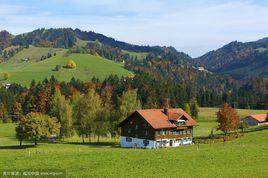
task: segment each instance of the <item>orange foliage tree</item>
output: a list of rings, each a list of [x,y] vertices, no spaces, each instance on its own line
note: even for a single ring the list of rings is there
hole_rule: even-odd
[[[217,129],[222,131],[226,134],[231,131],[235,130],[239,127],[240,121],[239,117],[236,110],[227,104],[225,103],[222,108],[221,107],[217,113],[217,121],[219,124]]]
[[[77,67],[77,64],[72,60],[68,60],[67,65],[66,63],[66,67],[72,69]]]
[[[10,78],[10,74],[8,72],[4,72],[3,74],[3,78],[4,80],[8,80]]]

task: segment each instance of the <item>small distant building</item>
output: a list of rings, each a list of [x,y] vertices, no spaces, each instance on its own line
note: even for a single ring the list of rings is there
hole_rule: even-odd
[[[203,67],[198,67],[198,70],[201,71],[205,71],[205,68]]]
[[[137,110],[131,115],[119,124],[121,128],[121,147],[136,148],[148,148],[171,147],[177,147],[181,145],[192,144],[193,132],[193,126],[197,125],[197,122],[189,115],[183,110],[179,108],[171,109],[166,108],[164,109],[153,109]]]
[[[5,84],[4,88],[5,86],[5,89],[9,89],[11,85],[12,84]]]
[[[251,115],[246,117],[242,119],[242,122],[246,123],[251,126],[255,126],[259,125],[268,124],[267,119],[267,114],[258,114],[254,115]]]

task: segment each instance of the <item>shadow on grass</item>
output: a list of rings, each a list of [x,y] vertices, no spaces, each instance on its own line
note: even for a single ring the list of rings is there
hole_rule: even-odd
[[[98,142],[100,143],[94,142],[89,143],[77,142],[62,142],[63,144],[78,145],[87,146],[94,147],[98,148],[99,146],[99,148],[104,147],[116,148],[120,148],[120,145],[118,143],[110,142]]]
[[[268,129],[268,125],[260,125],[262,126],[251,127],[253,128],[248,128],[248,129],[244,131],[244,133],[248,133],[253,132],[260,131]]]
[[[37,147],[34,145],[23,145],[21,146],[17,145],[14,145],[10,146],[0,146],[0,150],[8,149],[11,150],[9,149],[13,150],[17,150],[30,148]]]

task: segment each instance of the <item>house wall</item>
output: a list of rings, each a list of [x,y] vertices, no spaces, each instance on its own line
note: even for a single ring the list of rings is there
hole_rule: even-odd
[[[185,145],[192,144],[192,139],[191,137],[178,139],[164,139],[156,140],[151,140],[136,138],[122,136],[121,139],[121,147],[124,148],[153,148],[170,147],[178,147],[182,145]],[[169,143],[173,142],[172,143],[172,144]]]
[[[128,137],[122,136],[121,139],[121,147],[126,148],[156,148],[156,141],[152,140],[143,139],[139,138]]]
[[[128,137],[145,139],[150,140],[155,140],[155,131],[150,124],[137,113],[135,113],[129,117],[121,128],[121,136],[125,136]]]
[[[259,124],[258,121],[257,121],[254,119],[250,117],[247,117],[243,119],[243,122],[247,123],[249,125],[254,126]]]

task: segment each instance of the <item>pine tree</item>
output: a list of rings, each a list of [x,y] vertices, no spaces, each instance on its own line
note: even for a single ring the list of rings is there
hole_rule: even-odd
[[[184,106],[184,111],[189,114],[191,115],[191,111],[189,103],[185,103]]]
[[[196,98],[192,98],[190,101],[190,102],[189,106],[190,104],[191,115],[196,119],[198,119],[199,108]]]

